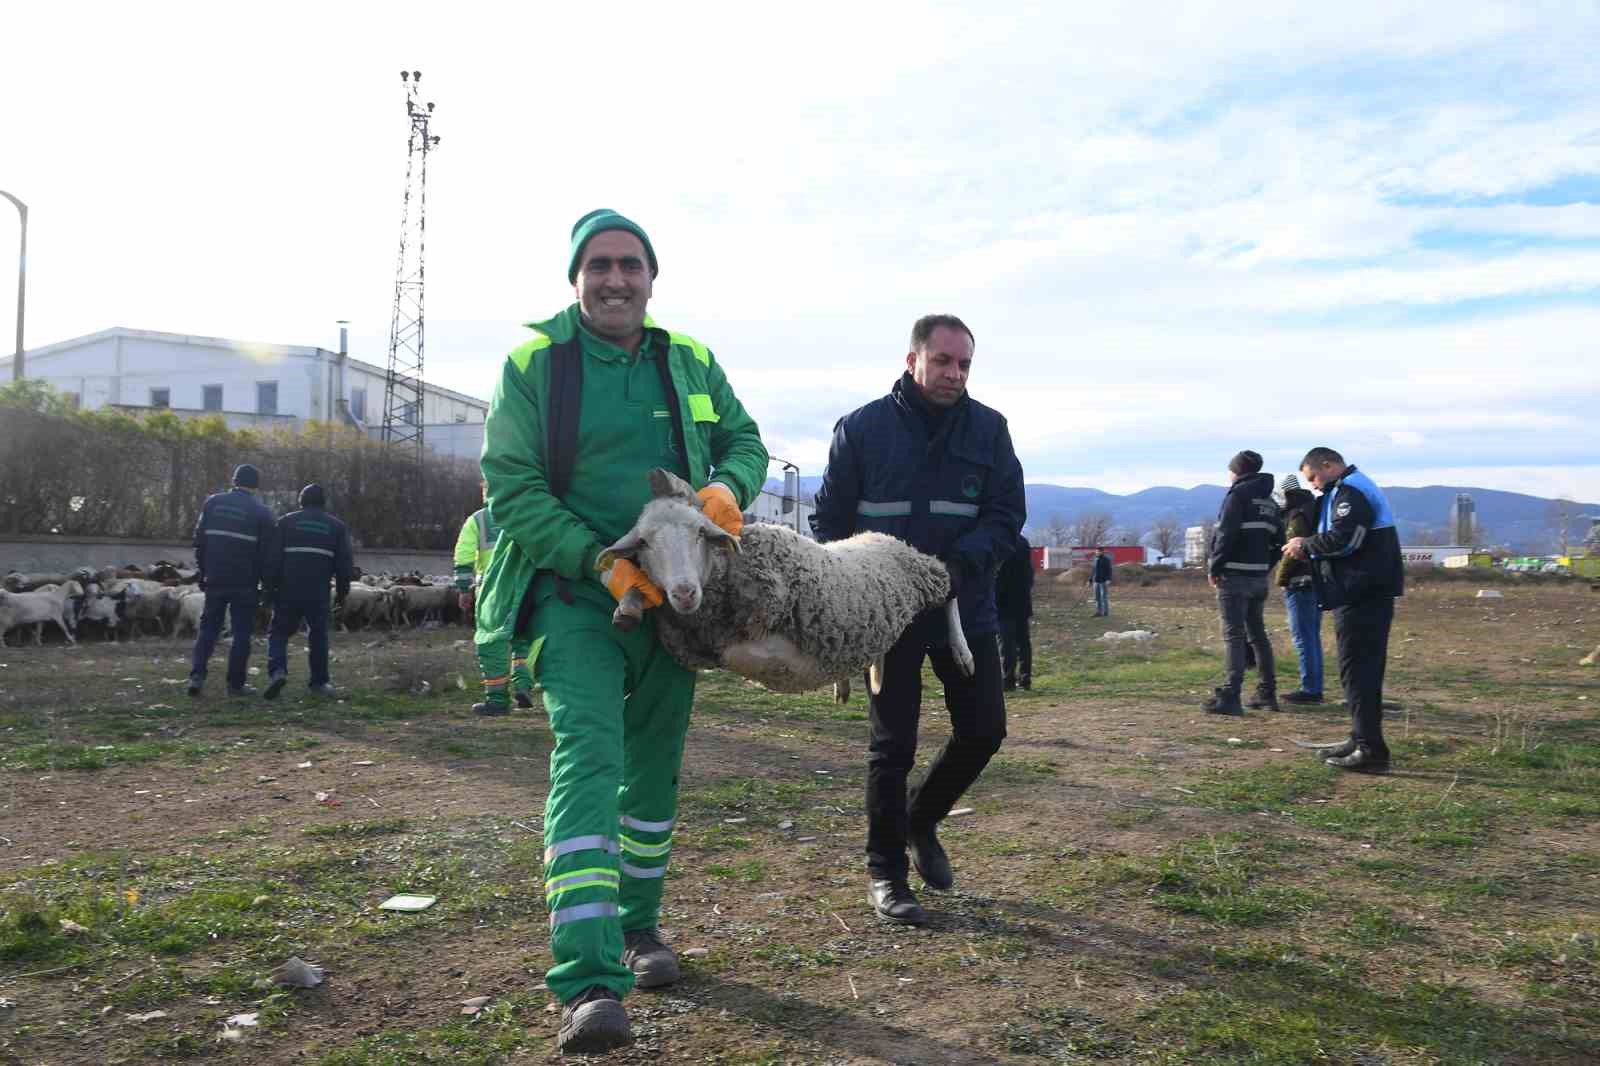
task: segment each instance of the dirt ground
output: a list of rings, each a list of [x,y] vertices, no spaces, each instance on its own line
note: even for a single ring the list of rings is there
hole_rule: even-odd
[[[1292,741],[1341,739],[1348,724],[1335,694],[1325,705],[1221,719],[1197,711],[1222,668],[1214,603],[1193,574],[1114,585],[1112,618],[1094,619],[1084,587],[1043,579],[1035,625],[1035,689],[1011,694],[1008,742],[941,833],[957,870],[954,892],[922,894],[934,921],[921,930],[881,923],[867,907],[862,856],[865,708],[813,695],[780,698],[720,673],[702,676],[686,761],[663,928],[686,959],[680,984],[627,999],[639,1042],[610,1060],[629,1063],[1595,1063],[1600,1050],[1600,672],[1577,663],[1600,639],[1600,595],[1573,581],[1498,582],[1503,600],[1477,600],[1472,582],[1422,579],[1399,606],[1390,655],[1387,728],[1397,767],[1387,778],[1339,774]],[[187,641],[0,648],[0,1063],[109,1064],[194,1059],[326,1065],[550,1060],[559,1013],[541,982],[549,955],[539,866],[550,735],[540,710],[491,721],[470,715],[476,672],[463,629],[337,634],[334,702],[304,696],[298,643],[291,687],[278,703],[224,699],[219,656],[206,697],[185,696]],[[284,990],[256,982],[291,955],[317,961],[329,974],[320,989]],[[927,676],[922,762],[948,735],[938,683]],[[1269,607],[1282,689],[1296,680],[1281,602]],[[420,914],[381,912],[376,904],[400,891],[439,897]],[[1112,646],[1100,634],[1142,628],[1156,639]]]

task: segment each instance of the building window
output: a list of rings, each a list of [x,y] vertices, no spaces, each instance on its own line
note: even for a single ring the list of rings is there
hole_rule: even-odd
[[[223,386],[219,384],[203,386],[203,399],[202,406],[205,411],[219,412],[223,410]]]
[[[360,421],[366,421],[366,409],[367,391],[365,387],[356,387],[351,389],[350,402],[350,410],[353,417]]]
[[[150,406],[154,408],[170,408],[170,389],[165,387],[150,389]]]
[[[278,383],[274,381],[263,381],[257,383],[257,414],[274,415],[278,413]]]

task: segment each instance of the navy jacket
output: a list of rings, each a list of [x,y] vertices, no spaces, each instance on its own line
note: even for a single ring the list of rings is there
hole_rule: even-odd
[[[1321,501],[1319,532],[1305,543],[1313,558],[1313,573],[1319,604],[1325,610],[1382,597],[1400,597],[1404,590],[1404,564],[1393,513],[1382,491],[1369,477],[1351,465],[1339,480],[1327,487]]]
[[[203,505],[194,530],[195,559],[200,578],[209,591],[255,591],[263,576],[274,533],[274,515],[248,491],[235,488],[208,497]]]
[[[1213,534],[1209,558],[1209,574],[1215,577],[1266,577],[1281,556],[1281,547],[1285,543],[1282,512],[1273,497],[1274,479],[1270,473],[1260,472],[1238,478],[1230,487],[1221,505]]]
[[[889,534],[947,563],[957,584],[963,628],[970,637],[999,631],[994,586],[998,566],[1012,551],[1026,517],[1023,475],[1003,415],[965,395],[951,408],[938,412],[923,403],[906,373],[888,395],[849,413],[836,424],[822,487],[817,494],[814,529],[820,542],[836,541],[867,530]],[[921,627],[931,643],[943,643],[943,629],[926,621]]]
[[[317,507],[309,507],[286,515],[277,522],[275,544],[269,560],[264,581],[276,600],[299,602],[326,602],[330,579],[337,581],[336,594],[341,599],[347,594],[352,580],[352,554],[348,528],[340,519]]]
[[[1091,580],[1096,583],[1111,583],[1113,579],[1113,566],[1111,558],[1108,554],[1102,552],[1095,555],[1092,566]]]

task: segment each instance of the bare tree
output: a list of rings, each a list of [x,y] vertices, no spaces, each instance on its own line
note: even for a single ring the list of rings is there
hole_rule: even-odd
[[[1143,532],[1137,524],[1130,524],[1115,527],[1107,533],[1107,539],[1110,544],[1125,546],[1136,546],[1142,544]]]
[[[1070,544],[1071,528],[1065,519],[1061,514],[1057,513],[1052,515],[1043,530],[1044,544],[1051,547],[1064,547]]]
[[[1586,550],[1592,554],[1600,554],[1600,516],[1588,516],[1592,522],[1585,541]]]
[[[1439,527],[1431,526],[1421,526],[1408,538],[1409,543],[1419,546],[1427,546],[1448,545],[1452,543],[1449,531]]]
[[[1163,557],[1175,555],[1183,545],[1183,531],[1175,514],[1169,513],[1158,518],[1142,540]]]
[[[1081,513],[1074,524],[1072,533],[1074,545],[1080,547],[1095,547],[1104,545],[1113,523],[1112,515],[1102,510],[1092,510]]]
[[[1546,511],[1546,525],[1551,535],[1551,542],[1559,546],[1559,553],[1563,556],[1569,555],[1569,548],[1571,525],[1577,516],[1578,508],[1574,501],[1565,497],[1559,497],[1550,501]]]

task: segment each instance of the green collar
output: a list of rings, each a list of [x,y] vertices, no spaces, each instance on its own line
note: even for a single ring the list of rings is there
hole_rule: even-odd
[[[580,306],[575,302],[550,319],[525,323],[527,327],[545,334],[555,343],[562,343],[578,335],[583,352],[604,362],[630,362],[633,357],[627,350],[594,334],[582,325]],[[662,341],[670,339],[668,333],[656,324],[647,313],[644,320],[644,336],[640,346],[639,355],[648,357],[663,348]]]

